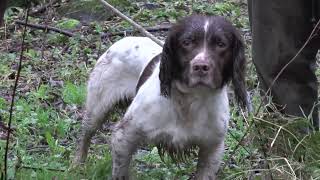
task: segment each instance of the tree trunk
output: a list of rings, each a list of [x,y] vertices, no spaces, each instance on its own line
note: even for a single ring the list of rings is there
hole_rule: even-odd
[[[7,6],[7,4],[8,0],[0,0],[0,26],[2,26],[3,22],[4,13]]]

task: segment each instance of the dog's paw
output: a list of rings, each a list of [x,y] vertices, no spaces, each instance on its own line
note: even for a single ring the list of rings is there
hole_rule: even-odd
[[[112,180],[129,180],[129,177],[127,176],[114,176],[113,175]]]
[[[75,157],[72,162],[68,169],[69,170],[73,171],[74,170],[83,169],[84,168],[84,164],[86,164],[78,158],[76,157]]]

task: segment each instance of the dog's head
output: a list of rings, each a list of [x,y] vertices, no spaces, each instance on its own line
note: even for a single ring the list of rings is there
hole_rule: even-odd
[[[170,96],[171,86],[173,80],[183,83],[190,88],[194,88],[205,87],[213,90],[221,88],[232,79],[235,90],[236,98],[241,105],[245,105],[247,100],[245,85],[245,62],[244,47],[241,36],[236,28],[228,21],[224,18],[219,16],[208,16],[194,15],[185,18],[176,23],[171,29],[165,42],[161,59],[160,70],[161,94],[164,96]]]

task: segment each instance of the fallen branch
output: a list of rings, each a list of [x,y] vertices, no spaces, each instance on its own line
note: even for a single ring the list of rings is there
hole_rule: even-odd
[[[34,167],[22,165],[22,166],[18,168],[21,168],[26,169],[39,170],[44,171],[42,170],[53,171],[60,172],[64,172],[67,170],[61,169],[48,168],[38,167]]]
[[[138,31],[131,29],[128,30],[126,30],[118,32],[113,32],[115,33],[110,32],[101,34],[101,38],[111,37],[113,36],[124,35],[134,33]],[[171,25],[159,25],[161,26],[147,27],[144,29],[149,32],[168,31],[171,27]]]
[[[67,36],[71,37],[75,36],[75,34],[71,32],[57,28],[51,26],[45,25],[40,25],[36,24],[26,23],[22,21],[17,21],[19,20],[15,21],[16,24],[23,25],[33,28],[37,29],[41,29],[47,31],[53,31]]]
[[[111,5],[105,1],[103,0],[101,0],[99,1],[109,9],[116,13],[119,17],[125,20],[135,27],[136,28],[143,34],[148,37],[155,42],[161,46],[165,45],[164,44],[163,42],[158,39],[153,35],[147,31],[140,25],[135,22],[131,19],[122,13],[117,9],[115,8]]]

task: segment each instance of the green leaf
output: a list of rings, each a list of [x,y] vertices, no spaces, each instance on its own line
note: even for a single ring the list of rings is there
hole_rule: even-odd
[[[45,137],[50,149],[54,152],[56,147],[54,138],[52,136],[50,132],[48,131],[45,132]]]
[[[58,22],[57,27],[64,29],[75,29],[80,23],[81,22],[75,19],[67,19],[59,21],[59,24]]]
[[[25,54],[25,55],[32,59],[35,59],[39,57],[39,56],[38,52],[32,49],[28,49],[27,53],[26,51]]]

